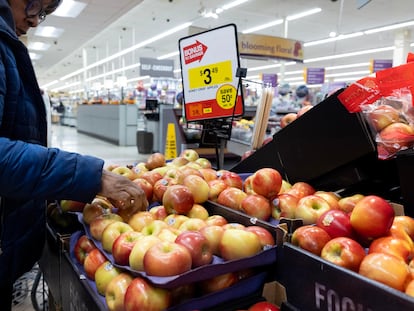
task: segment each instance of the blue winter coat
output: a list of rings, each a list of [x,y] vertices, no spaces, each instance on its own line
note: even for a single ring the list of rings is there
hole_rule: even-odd
[[[0,195],[1,199],[0,212],[0,288],[15,280],[25,272],[31,269],[40,256],[44,245],[46,213],[45,199],[71,199],[88,202],[100,191],[103,160],[46,147],[46,129],[47,125],[45,108],[27,49],[15,34],[12,14],[6,0],[0,0]]]

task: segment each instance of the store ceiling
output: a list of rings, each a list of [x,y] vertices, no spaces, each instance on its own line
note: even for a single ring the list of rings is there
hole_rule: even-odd
[[[359,10],[356,5],[362,0],[250,0],[232,9],[224,11],[218,19],[204,18],[200,15],[201,11],[219,8],[231,0],[206,0],[202,1],[192,0],[80,0],[88,4],[85,10],[76,19],[49,16],[42,26],[53,26],[64,28],[64,33],[60,38],[46,40],[51,46],[48,51],[39,53],[43,56],[35,62],[35,68],[41,86],[49,83],[82,68],[86,64],[90,64],[143,41],[150,39],[160,33],[191,20],[192,26],[207,29],[234,23],[240,31],[317,7],[323,10],[319,13],[288,23],[287,37],[306,42],[328,38],[331,31],[335,31],[341,35],[391,24],[414,20],[414,0],[373,0]],[[304,53],[305,60],[326,56],[377,48],[394,46],[395,31],[387,31],[305,48]],[[150,57],[155,58],[178,50],[178,40],[190,34],[187,28],[159,41],[151,43],[105,65],[105,71],[109,71],[138,62],[140,57]],[[286,67],[286,72],[301,71],[305,67],[325,67],[357,63],[366,63],[373,59],[393,59],[393,51],[384,52],[302,64]],[[284,28],[282,24],[255,33],[280,37],[284,37]],[[249,68],[275,63],[275,61],[242,60],[242,66]],[[354,71],[368,71],[367,65],[348,69],[327,71],[327,74]],[[139,75],[139,68],[123,72],[130,78]],[[27,42],[45,40],[34,36],[34,29],[27,36]],[[279,73],[280,67],[258,72],[248,72],[248,76],[262,72]],[[288,75],[286,78],[301,77],[300,73]],[[65,80],[66,83],[78,81],[80,77]],[[178,56],[175,56],[175,67],[179,68]],[[99,69],[94,69],[88,74],[97,74]],[[49,87],[49,89],[63,85],[63,82]],[[414,42],[413,36],[409,34],[410,42]],[[409,28],[414,34],[414,26]],[[360,72],[360,76],[368,75]]]

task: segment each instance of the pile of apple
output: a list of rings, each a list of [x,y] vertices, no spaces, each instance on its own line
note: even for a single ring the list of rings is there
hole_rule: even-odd
[[[374,195],[358,195],[355,206],[347,212],[339,209],[330,209],[321,214],[316,220],[314,224],[305,225],[296,229],[291,236],[292,243],[326,260],[344,268],[351,270],[371,279],[382,283],[414,297],[414,219],[407,216],[396,216],[392,205],[381,197]]]

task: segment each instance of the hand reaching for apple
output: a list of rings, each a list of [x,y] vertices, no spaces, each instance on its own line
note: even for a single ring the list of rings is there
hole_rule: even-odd
[[[147,209],[148,203],[145,192],[138,185],[127,178],[121,175],[105,170],[103,170],[101,182],[101,190],[99,194],[105,197],[117,208],[121,211],[126,212],[131,215],[138,211],[143,211]]]

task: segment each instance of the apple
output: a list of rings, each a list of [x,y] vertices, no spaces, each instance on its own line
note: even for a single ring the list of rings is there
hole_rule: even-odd
[[[113,213],[107,213],[109,214],[104,214],[96,217],[90,222],[89,227],[91,235],[95,240],[100,241],[101,241],[103,232],[106,227],[110,224],[116,221],[121,221],[123,220],[121,216],[117,214]]]
[[[406,294],[412,297],[414,297],[414,279],[410,281],[407,285],[404,291],[405,293]]]
[[[212,201],[216,202],[220,193],[225,189],[229,187],[225,181],[218,179],[213,179],[215,180],[208,181],[209,188],[209,192],[208,199]]]
[[[171,165],[177,167],[181,167],[187,164],[189,161],[188,159],[182,156],[179,156],[175,158],[171,161]]]
[[[243,230],[247,227],[246,226],[240,223],[234,222],[230,222],[221,226],[226,230],[229,229],[238,229]]]
[[[99,266],[95,272],[94,278],[97,290],[100,295],[105,296],[105,294],[107,286],[112,279],[121,273],[121,270],[113,265],[110,261],[107,260]]]
[[[216,170],[212,168],[200,168],[199,171],[205,180],[208,182],[212,180],[216,180],[218,178]]]
[[[108,171],[111,171],[115,168],[120,166],[119,164],[113,163],[111,164],[110,164],[104,168]]]
[[[406,232],[410,238],[414,240],[414,218],[404,215],[398,215],[394,217],[394,218],[392,226],[393,226],[397,229],[400,229]]]
[[[349,214],[341,210],[332,209],[325,212],[317,219],[316,224],[319,227],[325,230],[332,238],[341,237],[346,237],[353,238],[355,237],[351,223]]]
[[[212,164],[210,160],[206,158],[202,157],[200,157],[194,161],[196,162],[196,163],[200,165],[202,169],[212,169]],[[215,174],[215,170],[213,170],[214,172]]]
[[[163,220],[168,215],[166,210],[164,206],[162,205],[157,205],[159,206],[155,206],[150,209],[149,212],[153,214],[155,218],[155,219],[159,220]]]
[[[165,223],[170,227],[177,229],[181,226],[182,223],[189,219],[189,217],[185,215],[175,214],[169,214],[164,220]]]
[[[285,192],[296,196],[299,198],[299,199],[304,197],[310,195],[314,194],[316,192],[314,188],[309,183],[301,181],[293,183],[289,190],[288,190]]]
[[[176,243],[185,247],[189,250],[192,260],[192,269],[200,266],[206,265],[211,263],[213,259],[213,255],[212,250],[210,246],[209,241],[201,232],[197,231],[184,231],[177,236],[175,243]]]
[[[243,191],[248,194],[256,194],[252,187],[253,174],[248,176],[247,176],[243,183]]]
[[[280,308],[274,304],[270,302],[266,301],[261,301],[254,304],[247,309],[247,311],[280,311]]]
[[[401,121],[400,120],[400,114],[398,110],[389,105],[387,105],[383,104],[376,107],[370,111],[367,111],[365,115],[367,119],[372,125],[376,131],[380,131],[384,128],[392,123]]]
[[[178,180],[169,177],[165,177],[164,175],[164,177],[156,181],[153,187],[153,191],[154,199],[155,202],[162,202],[163,198],[165,192],[169,186],[178,184]]]
[[[314,224],[321,215],[326,211],[331,210],[331,206],[327,201],[320,197],[315,195],[308,195],[298,200],[297,206],[295,212],[295,217],[302,219],[305,225],[310,224]]]
[[[126,223],[121,221],[115,221],[107,226],[104,230],[102,234],[102,238],[101,240],[102,244],[102,248],[109,253],[113,252],[112,251],[112,247],[117,237],[123,233],[129,231],[133,231],[132,227]]]
[[[177,229],[172,227],[165,227],[167,228],[163,228],[158,235],[157,235],[160,240],[165,241],[171,242],[175,242],[177,236],[182,232]]]
[[[85,259],[89,252],[96,248],[96,247],[92,240],[91,241],[87,235],[81,235],[76,242],[74,246],[74,255],[77,261],[79,262],[82,266],[85,260]]]
[[[60,202],[60,206],[62,210],[62,211],[67,212],[71,211],[72,212],[82,212],[86,204],[85,202],[81,202],[73,200],[61,200]]]
[[[192,266],[192,258],[188,248],[173,242],[162,241],[151,246],[145,253],[143,260],[144,271],[150,276],[172,276],[184,273],[190,270]]]
[[[156,153],[152,153],[147,159],[145,166],[148,170],[152,170],[156,168],[165,166],[166,162],[166,158],[165,158],[164,154],[157,152]]]
[[[179,168],[182,173],[183,174],[178,177],[178,182],[179,184],[183,184],[184,178],[187,176],[192,175],[196,175],[202,178],[203,178],[203,176],[201,172],[197,169],[188,165],[185,165]]]
[[[379,132],[379,138],[382,145],[386,148],[388,152],[396,152],[401,149],[406,148],[410,146],[414,143],[414,128],[407,124],[400,122],[396,122],[387,126]]]
[[[204,178],[197,175],[188,175],[183,179],[183,183],[182,184],[188,188],[191,192],[193,194],[194,202],[200,204],[205,202],[208,200],[209,192],[210,188],[207,182]]]
[[[152,235],[148,235],[140,238],[139,242],[134,244],[134,245],[129,255],[129,265],[133,270],[140,271],[144,271],[143,259],[145,254],[148,249],[157,243],[161,242],[161,240],[158,236]]]
[[[201,291],[203,295],[209,294],[215,292],[221,291],[225,289],[230,287],[235,284],[239,281],[238,274],[234,272],[230,272],[228,273],[224,273],[202,281],[199,284]]]
[[[369,195],[360,200],[355,206],[350,216],[351,224],[357,234],[366,239],[372,239],[386,235],[392,225],[395,214],[391,205],[384,199],[375,195]]]
[[[137,177],[136,173],[130,168],[126,166],[122,165],[115,168],[110,172],[112,172],[116,174],[118,174],[127,178],[132,181],[133,180]]]
[[[184,166],[196,169],[198,171],[202,168],[200,164],[194,161],[193,162],[189,162]]]
[[[148,170],[145,165],[147,164],[144,162],[140,162],[131,168],[135,173],[137,178],[141,176],[143,173],[148,171]]]
[[[314,107],[311,105],[306,105],[299,109],[296,114],[297,114],[297,118],[299,118],[300,117]]]
[[[131,216],[130,220],[129,218],[128,224],[132,227],[134,231],[140,232],[145,226],[151,223],[156,219],[155,214],[150,212],[151,211],[140,211]]]
[[[246,226],[245,230],[251,232],[255,233],[259,238],[261,245],[262,249],[266,249],[275,245],[275,240],[271,233],[266,229],[260,226],[256,225]]]
[[[292,186],[293,185],[284,179],[282,179],[282,183],[279,193],[280,194],[287,192]]]
[[[162,203],[168,214],[176,213],[179,214],[185,214],[189,212],[194,204],[194,198],[193,194],[189,188],[183,185],[173,185],[168,187],[164,194]]]
[[[152,285],[147,281],[143,278],[139,277],[135,277],[131,282],[128,287],[125,294],[124,299],[124,305],[125,311],[134,311],[138,310],[153,311],[158,311],[165,310],[169,308],[171,304],[171,296],[170,292],[166,289],[156,287]]]
[[[215,225],[222,226],[228,223],[227,219],[224,216],[216,214],[214,215],[210,215],[205,221],[206,224],[209,225]]]
[[[262,249],[260,238],[254,233],[243,229],[229,228],[224,231],[219,247],[221,257],[225,260],[232,260],[239,259],[252,256],[260,252]]]
[[[241,203],[246,196],[247,198],[247,193],[240,189],[235,187],[228,187],[222,191],[219,195],[217,199],[217,203],[238,211],[241,211]]]
[[[380,237],[373,240],[369,246],[368,253],[384,253],[392,255],[401,259],[408,264],[411,259],[413,258],[414,252],[412,245],[406,240],[398,238],[391,236],[383,236],[385,237]]]
[[[335,192],[318,190],[318,191],[315,192],[314,195],[318,196],[326,200],[330,205],[332,209],[339,209],[339,205],[338,202],[340,198]]]
[[[160,179],[163,178],[163,174],[162,176],[159,172],[153,171],[149,171],[142,173],[140,176],[140,178],[142,178],[146,180],[153,186],[154,186],[155,182]]]
[[[284,128],[289,124],[297,119],[297,114],[292,112],[290,113],[288,113],[281,117],[280,122],[280,127],[283,128]]]
[[[197,151],[193,149],[183,149],[179,155],[180,157],[184,157],[186,159],[190,162],[193,162],[199,159],[199,155]]]
[[[206,219],[210,216],[208,211],[203,205],[195,203],[191,209],[187,214],[188,217],[193,218],[198,218],[204,220],[208,220]]]
[[[82,212],[84,222],[89,225],[92,221],[95,218],[102,215],[111,213],[112,211],[112,204],[106,204],[106,202],[102,200],[104,199],[99,199],[95,198],[91,203],[87,203],[84,208]]]
[[[289,218],[294,219],[296,214],[295,212],[299,199],[299,198],[293,195],[286,193],[280,193],[282,194],[278,194],[275,198],[270,201],[271,205],[272,213],[273,218],[277,219],[284,218]]]
[[[105,300],[109,311],[124,311],[124,297],[127,289],[131,282],[132,282],[133,278],[130,274],[125,272],[121,272],[121,273],[112,279],[107,285],[105,295]]]
[[[163,229],[168,227],[167,223],[162,220],[155,219],[150,223],[148,225],[144,226],[140,232],[141,233],[145,236],[150,235],[158,235],[161,231]]]
[[[392,255],[381,253],[372,253],[366,255],[362,261],[359,270],[359,274],[368,278],[382,283],[400,291],[404,291],[405,287],[411,279],[410,271],[408,265],[404,261],[399,258]]]
[[[138,177],[132,181],[139,186],[144,192],[146,196],[148,202],[152,202],[153,196],[153,186],[150,182],[143,178]]]
[[[343,197],[338,200],[338,205],[340,206],[337,208],[347,213],[351,213],[357,202],[361,200],[365,196],[362,194],[354,194],[352,195]]]
[[[359,267],[362,261],[366,254],[364,249],[358,242],[353,239],[346,237],[337,237],[330,240],[326,243],[322,249],[320,257],[334,264],[351,270],[357,272],[359,271]]]
[[[220,255],[220,251],[219,247],[221,239],[225,229],[222,226],[218,225],[208,225],[206,226],[201,228],[199,231],[208,241],[210,245],[211,249],[211,252],[215,255],[219,256]]]
[[[179,226],[178,230],[181,231],[198,231],[202,228],[208,225],[206,223],[204,220],[197,218],[190,218],[186,220]]]
[[[114,261],[117,264],[126,266],[129,262],[129,256],[133,247],[139,240],[142,236],[142,233],[135,231],[128,231],[120,234],[115,240],[112,247],[112,253]]]
[[[163,177],[169,179],[171,179],[177,183],[180,179],[181,181],[184,175],[184,174],[179,167],[173,166],[168,166],[168,170],[164,173]]]
[[[256,194],[248,194],[241,202],[241,210],[248,215],[256,218],[261,220],[268,221],[272,214],[272,208],[270,203],[268,199],[262,195]]]
[[[95,273],[99,266],[108,260],[106,258],[103,254],[98,248],[95,248],[88,253],[84,261],[83,265],[85,273],[89,279],[94,280],[95,280]]]
[[[296,228],[292,234],[291,241],[292,244],[312,253],[318,256],[320,256],[322,250],[325,245],[331,238],[327,232],[323,229],[317,226],[313,225],[306,225]]]
[[[220,170],[218,171],[217,172],[217,178],[224,181],[228,186],[237,188],[242,190],[243,188],[243,180],[239,174],[226,170]]]

